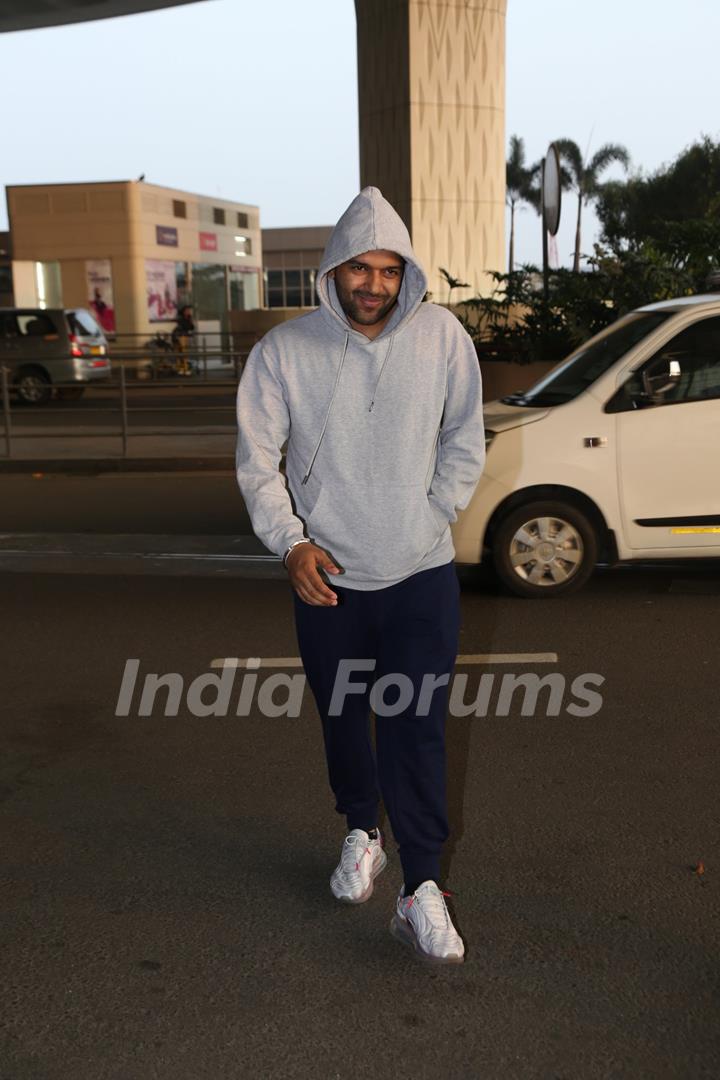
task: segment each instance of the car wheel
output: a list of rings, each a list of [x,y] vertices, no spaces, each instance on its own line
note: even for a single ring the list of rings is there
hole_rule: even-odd
[[[46,373],[40,369],[28,369],[19,373],[14,382],[14,386],[19,404],[34,405],[45,404],[50,400],[52,393],[51,383]]]
[[[595,529],[586,516],[572,504],[559,501],[536,501],[512,510],[500,522],[495,531],[492,546],[494,566],[499,577],[505,586],[517,595],[528,598],[552,598],[570,593],[582,587],[590,577],[597,562],[598,542]]]

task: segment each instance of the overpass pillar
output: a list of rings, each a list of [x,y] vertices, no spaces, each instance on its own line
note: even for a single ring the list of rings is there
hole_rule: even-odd
[[[447,290],[438,271],[440,265],[472,287],[452,292],[455,301],[490,289],[489,270],[505,270],[505,0],[355,0],[357,23],[361,185],[377,185],[407,223],[417,253],[426,270],[434,301],[447,301]]]

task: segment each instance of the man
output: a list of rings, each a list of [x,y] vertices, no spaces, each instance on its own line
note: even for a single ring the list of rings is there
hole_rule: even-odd
[[[445,730],[447,686],[456,658],[459,623],[459,591],[449,524],[471,498],[484,464],[484,442],[479,365],[472,342],[452,313],[423,301],[428,286],[401,218],[372,186],[356,196],[331,234],[318,276],[319,309],[272,329],[251,352],[238,392],[237,478],[258,537],[284,559],[294,591],[296,625],[302,661],[322,719],[330,785],[349,829],[330,885],[336,899],[355,904],[368,900],[387,860],[378,823],[378,782],[399,851],[404,878],[390,930],[425,959],[446,963],[462,963],[465,948],[451,921],[440,886],[440,855],[448,834],[445,784]],[[370,708],[376,713],[376,760],[369,737]],[[279,470],[281,449],[287,440],[286,482]],[[396,685],[382,701],[374,691]]]

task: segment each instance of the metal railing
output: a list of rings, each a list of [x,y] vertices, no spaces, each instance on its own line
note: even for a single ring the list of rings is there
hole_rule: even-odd
[[[180,352],[166,352],[170,360],[180,358],[192,365],[193,372],[190,376],[163,372],[156,366],[148,366],[148,345],[120,349],[114,342],[109,353],[112,366],[107,378],[84,381],[72,380],[51,383],[51,392],[82,389],[85,393],[105,399],[105,403],[70,406],[63,402],[62,416],[84,416],[117,412],[118,426],[89,432],[77,425],[69,429],[53,427],[23,431],[19,426],[21,419],[48,415],[52,402],[39,405],[13,403],[17,366],[0,366],[0,391],[2,403],[4,458],[13,459],[13,447],[21,440],[80,439],[119,438],[121,445],[121,458],[127,458],[130,440],[134,437],[160,436],[177,437],[189,429],[196,435],[221,435],[226,433],[209,425],[200,429],[195,425],[134,429],[130,417],[144,412],[161,413],[195,413],[226,412],[234,416],[234,404],[193,403],[189,405],[174,403],[133,404],[132,398],[145,393],[159,397],[162,390],[182,395],[194,390],[206,398],[212,390],[235,392],[248,351],[211,349],[203,341],[199,348]],[[47,362],[37,359],[36,366],[47,366]],[[23,359],[23,368],[34,362]],[[108,393],[112,404],[107,403]]]
[[[238,378],[249,349],[237,347],[233,334],[226,332],[199,332],[192,338],[185,338],[186,346],[180,347],[176,342],[171,331],[158,331],[148,339],[148,334],[126,333],[116,333],[108,343],[108,354],[112,362],[122,362],[141,379],[153,379],[158,377],[158,369],[163,367],[163,361],[179,363],[186,360],[192,364],[196,373],[207,379],[209,371],[226,369]]]

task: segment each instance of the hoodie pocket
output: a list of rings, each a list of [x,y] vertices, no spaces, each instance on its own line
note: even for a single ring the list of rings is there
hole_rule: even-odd
[[[445,531],[449,524],[449,522],[439,509],[435,508],[429,499],[426,492],[425,497],[426,507],[434,526],[438,531],[438,535],[442,535]]]
[[[424,483],[386,486],[381,489],[355,485],[331,493],[323,486],[307,521],[308,533],[319,545],[328,550],[341,567],[360,580],[390,580],[411,572],[435,546],[448,526],[439,521],[428,500]]]

